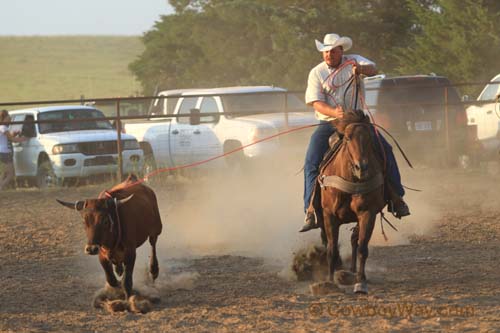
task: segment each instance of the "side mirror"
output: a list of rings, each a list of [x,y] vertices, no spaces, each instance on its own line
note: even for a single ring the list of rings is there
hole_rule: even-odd
[[[192,108],[190,111],[189,124],[192,125],[199,125],[201,122],[200,109]]]
[[[470,101],[470,99],[469,95],[463,95],[461,99],[463,101],[461,102],[466,102]]]

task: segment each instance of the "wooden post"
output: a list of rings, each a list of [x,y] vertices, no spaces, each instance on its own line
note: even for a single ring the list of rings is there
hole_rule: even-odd
[[[447,161],[450,161],[451,154],[450,149],[450,145],[449,120],[448,99],[448,88],[449,87],[445,86],[444,93],[445,110],[444,108],[445,116],[445,143],[446,151]]]
[[[116,118],[115,123],[117,134],[117,139],[118,169],[118,178],[120,183],[123,179],[123,159],[122,154],[121,133],[122,125],[121,127],[120,106],[120,99],[117,99],[116,106]]]

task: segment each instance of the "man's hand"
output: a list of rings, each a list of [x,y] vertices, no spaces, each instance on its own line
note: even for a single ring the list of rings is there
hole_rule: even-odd
[[[344,114],[344,110],[343,110],[342,106],[338,106],[334,108],[335,112],[335,118],[343,118]]]
[[[353,75],[359,75],[372,76],[376,75],[378,71],[377,70],[375,66],[371,65],[360,65],[356,63],[356,64],[353,65],[353,70],[352,68]]]
[[[324,115],[335,118],[343,118],[344,114],[344,109],[340,106],[338,106],[334,107],[322,101],[314,101],[312,104],[313,108],[318,112]]]

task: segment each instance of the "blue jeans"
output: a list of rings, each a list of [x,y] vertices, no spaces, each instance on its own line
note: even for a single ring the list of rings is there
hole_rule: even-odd
[[[328,139],[336,130],[329,121],[321,121],[320,124],[312,134],[305,158],[304,169],[304,211],[306,211],[309,206],[315,182],[319,174],[319,166],[323,158],[324,154],[328,151],[329,147]],[[385,152],[387,165],[386,170],[389,181],[394,188],[398,195],[403,196],[405,192],[401,183],[401,179],[397,163],[390,144],[385,139],[382,135],[379,135]],[[379,147],[376,143],[376,149],[380,155]]]

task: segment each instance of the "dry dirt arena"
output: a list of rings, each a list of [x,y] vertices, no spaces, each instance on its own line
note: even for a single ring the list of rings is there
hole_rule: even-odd
[[[164,227],[159,244],[160,275],[153,288],[144,284],[149,245],[144,245],[139,252],[134,275],[134,288],[157,294],[162,299],[147,315],[124,312],[111,314],[91,306],[94,293],[104,285],[104,275],[96,257],[83,255],[85,236],[78,213],[55,203],[55,197],[70,201],[92,197],[112,184],[92,185],[43,191],[32,189],[7,190],[0,193],[0,332],[241,332],[327,332],[351,331],[356,332],[439,332],[446,331],[469,332],[500,332],[500,262],[497,256],[500,251],[500,175],[494,163],[473,171],[423,169],[403,169],[406,186],[418,188],[423,192],[409,192],[407,198],[413,215],[404,221],[394,221],[399,233],[385,227],[390,241],[383,241],[378,221],[370,247],[368,263],[369,296],[358,296],[349,288],[324,296],[313,296],[309,290],[309,282],[297,282],[290,269],[294,251],[319,241],[319,232],[297,233],[303,219],[301,209],[302,175],[294,175],[301,167],[295,165],[288,170],[245,178],[231,176],[197,177],[195,181],[164,179],[153,184],[158,196]],[[342,254],[351,251],[347,245],[341,247]]]

